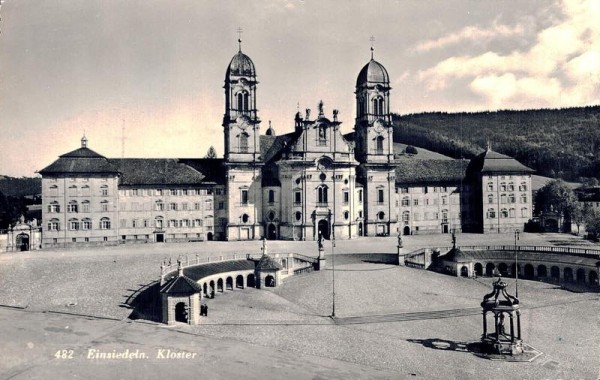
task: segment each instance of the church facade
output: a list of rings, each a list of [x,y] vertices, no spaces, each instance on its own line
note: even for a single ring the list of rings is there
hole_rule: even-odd
[[[408,154],[394,141],[390,105],[391,88],[387,69],[372,58],[360,71],[356,81],[356,114],[353,133],[343,134],[337,110],[326,111],[323,102],[319,102],[315,113],[308,109],[295,115],[292,131],[280,135],[270,126],[263,135],[257,109],[257,77],[254,62],[240,49],[228,65],[225,77],[225,111],[223,119],[224,157],[217,159],[109,159],[91,150],[84,136],[81,148],[65,154],[42,171],[43,223],[42,245],[46,247],[185,241],[281,239],[286,240],[351,239],[363,236],[385,236],[398,234],[445,233],[465,231],[482,233],[521,230],[531,216],[531,170],[511,158],[488,149],[470,161],[447,159],[425,159],[416,154]]]

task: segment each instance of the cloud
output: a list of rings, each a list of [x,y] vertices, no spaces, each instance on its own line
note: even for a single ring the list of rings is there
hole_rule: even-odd
[[[468,40],[472,41],[487,40],[494,38],[509,37],[517,35],[521,35],[524,33],[524,29],[521,25],[511,26],[495,24],[493,27],[485,29],[473,26],[468,26],[457,32],[437,39],[425,41],[418,44],[414,49],[418,52],[426,52],[435,49],[439,49],[448,45],[455,44]]]
[[[465,55],[446,58],[433,66],[418,73],[417,78],[424,84],[427,91],[438,91],[449,90],[459,79],[461,83],[468,82],[470,91],[485,100],[484,108],[562,107],[600,103],[600,22],[600,2],[592,0],[585,1],[565,0],[561,4],[562,15],[555,20],[553,24],[538,32],[533,45],[525,51],[514,50],[504,54],[492,50],[478,55]],[[469,36],[468,27],[444,39],[436,40],[440,46],[449,41],[461,41],[460,36]],[[422,48],[436,46],[434,41]],[[478,29],[474,27],[470,33],[476,33]]]

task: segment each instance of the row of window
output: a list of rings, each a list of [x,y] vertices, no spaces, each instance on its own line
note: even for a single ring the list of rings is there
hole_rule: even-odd
[[[431,199],[428,198],[423,201],[425,201],[424,205],[438,205],[438,200],[437,198]],[[410,205],[410,198],[406,197],[404,197],[401,202],[401,205],[405,207]],[[441,205],[448,205],[448,197],[446,196],[442,196],[441,199]],[[413,202],[413,206],[417,206],[422,205],[419,199],[414,197]],[[455,201],[458,201],[458,198],[456,198]]]
[[[370,100],[371,106],[371,114],[378,115],[385,115],[385,106],[384,108],[385,102],[383,96],[376,96]],[[361,115],[365,114],[369,107],[368,99],[364,98],[358,98],[358,114]]]
[[[444,193],[448,192],[448,188],[444,186],[442,187],[433,187],[423,186],[425,187],[415,188],[416,189],[414,190],[419,189],[421,193],[427,194],[431,192],[436,193],[441,192],[439,193]],[[396,193],[400,192],[405,194],[409,192],[409,187],[401,187],[396,189]]]
[[[501,194],[500,199],[500,203],[504,204],[507,203],[516,203],[516,198],[515,194]],[[495,203],[495,198],[493,194],[489,194],[488,197],[488,203],[491,204]],[[527,203],[528,199],[527,195],[523,194],[520,197],[520,203]]]
[[[76,219],[71,219],[67,222],[67,226],[69,230],[91,230],[93,227],[92,219],[86,218],[80,221]],[[61,229],[61,225],[60,220],[56,219],[51,219],[47,224],[48,231],[58,231]],[[104,230],[111,229],[111,223],[110,218],[105,217],[100,219],[98,226],[99,229]]]
[[[213,189],[120,189],[119,192],[120,196],[168,196],[166,195],[175,196],[193,196],[212,195],[213,193]],[[217,195],[223,195],[226,190],[218,188],[214,192]]]
[[[514,191],[515,187],[514,183],[508,183],[508,186],[505,182],[501,183],[499,187],[499,191]],[[527,184],[523,182],[518,187],[518,191],[527,191]],[[490,182],[487,185],[488,192],[489,191],[494,191],[495,188],[494,183]]]
[[[516,209],[512,208],[508,209],[508,210],[504,208],[500,210],[500,218],[512,218],[516,217]],[[487,210],[486,217],[489,219],[494,219],[497,217],[496,214],[496,210],[492,208],[491,208]],[[528,208],[521,208],[521,217],[529,217],[529,213]]]
[[[423,221],[432,220],[440,220],[440,213],[438,212],[429,213],[429,212],[423,213]],[[409,223],[411,216],[411,212],[406,211],[402,213],[402,221],[405,223]],[[442,210],[441,215],[441,219],[442,223],[448,223],[448,218],[449,214],[447,210]],[[420,213],[414,213],[412,214],[414,221],[420,221],[421,217]]]
[[[74,181],[79,180],[83,182],[89,182],[90,178],[88,177],[69,177],[69,181],[72,182],[76,182]],[[51,182],[57,182],[58,180],[58,178],[54,177],[50,177],[47,179]],[[104,177],[99,179],[103,182],[107,182],[108,180],[108,178]]]
[[[74,185],[70,185],[67,190],[67,194],[70,196],[79,196],[77,195],[87,196],[91,195],[91,188],[87,185],[85,185],[80,188]],[[109,189],[107,185],[100,186],[100,191],[98,194],[101,196],[109,196]],[[49,196],[58,196],[58,186],[54,185],[49,187]]]
[[[205,224],[202,219],[183,219],[179,220],[171,219],[167,221],[167,227],[172,228],[192,228],[201,227]],[[150,220],[146,219],[144,220],[140,220],[132,219],[134,220],[121,219],[119,224],[121,228],[145,228],[150,227]],[[154,228],[163,228],[163,219],[155,219]],[[212,225],[212,216],[207,218],[207,225]]]
[[[84,201],[80,203],[76,201],[70,201],[67,207],[67,212],[71,213],[84,212],[90,212],[90,205],[91,205],[90,201]],[[61,211],[61,207],[59,203],[55,201],[50,203],[47,207],[47,213],[58,213]],[[105,212],[109,211],[109,201],[100,201],[100,211]]]

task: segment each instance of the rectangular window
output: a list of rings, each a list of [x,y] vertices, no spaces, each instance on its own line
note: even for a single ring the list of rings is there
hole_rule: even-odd
[[[182,203],[182,210],[187,211],[188,209],[188,203]]]
[[[364,191],[360,190],[358,192],[358,201],[361,202],[363,201],[363,192]]]
[[[127,226],[127,220],[125,219],[121,219],[120,222],[120,228],[126,228]]]
[[[107,212],[108,210],[108,202],[104,202],[102,203],[101,204],[101,211],[103,212]]]
[[[205,209],[209,211],[213,209],[213,205],[212,200],[206,200],[205,203]]]
[[[198,203],[194,203],[194,210],[196,210],[196,211],[201,209],[201,205],[200,207],[201,204],[197,202]]]
[[[408,193],[408,189],[409,191],[408,187],[401,187],[400,190],[401,193]]]
[[[139,227],[139,221],[135,219],[133,219],[132,222],[132,227],[135,228]]]
[[[223,203],[222,201],[218,203],[218,206],[219,210],[225,209],[224,208],[224,201]]]
[[[108,196],[108,188],[102,188],[101,191],[101,196]]]
[[[244,190],[246,189],[242,190],[241,191],[241,204],[243,205],[247,205],[248,203],[248,190]]]
[[[378,189],[378,197],[377,202],[380,204],[384,203],[384,190],[382,189]]]
[[[414,206],[418,206],[419,204],[419,200],[417,199],[413,199],[413,204]]]
[[[344,191],[343,194],[343,202],[346,204],[350,203],[349,202],[349,193],[348,191]]]
[[[176,203],[169,203],[169,207],[168,210],[177,211],[178,209],[178,204]]]

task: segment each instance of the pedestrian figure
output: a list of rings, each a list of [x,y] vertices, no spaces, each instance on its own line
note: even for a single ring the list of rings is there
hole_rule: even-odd
[[[208,305],[204,305],[204,316],[206,316],[207,318],[208,314]]]

